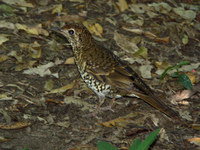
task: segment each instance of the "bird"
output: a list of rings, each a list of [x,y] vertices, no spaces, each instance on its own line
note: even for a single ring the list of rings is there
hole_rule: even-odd
[[[101,46],[96,42],[89,31],[82,24],[70,23],[66,23],[63,27],[59,28],[52,27],[52,31],[53,31],[61,35],[68,40],[72,48],[74,56],[75,63],[77,67],[81,77],[88,87],[93,91],[94,91],[99,98],[100,102],[98,108],[103,104],[106,98],[111,98],[113,101],[118,98],[125,96],[133,96],[143,100],[144,101],[160,111],[166,115],[171,118],[178,118],[179,114],[163,102],[156,97],[153,91],[141,78],[128,64],[122,61],[115,55],[114,55],[112,51]]]

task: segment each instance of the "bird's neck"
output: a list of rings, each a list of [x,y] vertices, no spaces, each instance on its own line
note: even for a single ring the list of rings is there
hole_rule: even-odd
[[[79,39],[76,43],[72,43],[72,46],[75,57],[79,55],[84,55],[82,54],[86,53],[84,54],[89,53],[89,51],[93,51],[91,50],[95,47],[95,43],[92,38],[88,37],[89,38]]]

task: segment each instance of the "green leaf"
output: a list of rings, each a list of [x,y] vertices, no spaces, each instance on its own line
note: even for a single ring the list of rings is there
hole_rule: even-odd
[[[139,145],[142,143],[140,141],[137,137],[133,142],[129,149],[130,150],[136,150]]]
[[[192,85],[191,81],[188,77],[188,76],[184,74],[180,74],[178,78],[179,78],[179,82],[187,89],[191,90],[192,89]]]
[[[190,63],[190,61],[181,61],[177,66],[181,67],[181,66],[185,65],[189,65]]]
[[[177,72],[175,72],[169,75],[174,78],[175,78],[179,77],[179,73]]]
[[[165,70],[162,74],[160,80],[164,79],[164,78],[169,70],[171,70],[177,67],[178,66],[171,66],[166,69]]]
[[[159,133],[160,129],[158,129],[156,130],[149,135],[137,148],[136,150],[148,150],[148,149],[153,142],[154,142],[156,138],[158,133]]]
[[[107,142],[102,141],[98,141],[98,142],[97,146],[98,150],[119,150],[111,144]]]

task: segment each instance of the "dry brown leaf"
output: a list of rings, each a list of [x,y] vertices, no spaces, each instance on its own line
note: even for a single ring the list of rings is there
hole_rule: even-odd
[[[183,90],[182,92],[178,92],[174,95],[172,99],[174,100],[172,101],[179,102],[177,101],[182,101],[183,100],[191,97],[194,93],[194,91],[190,90]]]
[[[8,37],[4,34],[0,34],[0,45],[1,45],[5,42],[9,40],[9,38],[6,38]]]
[[[140,29],[132,29],[122,26],[122,30],[123,28],[124,30],[132,32],[136,34],[140,34],[139,35],[144,33],[144,31]]]
[[[30,26],[23,24],[16,23],[15,26],[18,30],[23,30],[30,34],[32,34],[37,35],[42,34],[46,36],[50,35],[49,34],[48,31],[43,29],[42,26],[42,24],[38,24],[34,26]]]
[[[58,93],[62,93],[72,88],[73,88],[73,87],[75,83],[76,82],[72,82],[72,83],[66,85],[62,87],[55,89],[54,89],[44,95],[49,94]]]
[[[10,22],[5,22],[7,21],[3,20],[1,21],[0,22],[0,28],[5,28],[14,30],[15,29],[15,25],[14,24]]]
[[[200,124],[192,124],[192,128],[196,130],[200,130]]]
[[[126,1],[127,0],[119,0],[118,5],[119,10],[120,8],[120,12],[122,12],[126,10],[127,8],[128,10],[128,5]]]
[[[62,4],[57,4],[59,5],[55,5],[54,9],[52,10],[52,14],[56,14],[54,13],[60,14],[62,12],[63,8]]]
[[[200,146],[200,137],[193,137],[195,138],[188,139],[188,141],[197,145]]]
[[[139,67],[139,71],[141,72],[142,77],[148,79],[152,78],[151,73],[152,68],[153,70],[153,66],[151,65],[143,65]]]
[[[196,81],[196,77],[194,73],[192,72],[187,72],[189,73],[185,73],[189,78],[192,84],[194,84]]]
[[[110,127],[117,126],[117,123],[124,122],[128,119],[127,118],[121,117],[118,118],[113,120],[111,120],[100,124],[106,127]]]
[[[51,99],[46,99],[45,102],[48,103],[63,104],[65,103],[62,101],[58,101]]]
[[[83,21],[85,19],[83,17],[76,15],[71,15],[67,14],[62,16],[57,16],[55,19],[55,21],[58,21],[62,20],[62,22],[73,22],[78,23]]]
[[[102,35],[101,34],[103,33],[103,29],[101,25],[97,23],[91,24],[90,21],[84,21],[83,24],[89,31],[91,34],[94,34],[102,38]]]
[[[28,7],[33,8],[34,7],[32,3],[29,3],[24,0],[0,0],[7,4],[12,5],[16,5],[18,7]]]
[[[165,62],[158,62],[158,61],[153,64],[159,69],[165,69],[169,67],[170,66],[171,66],[169,63]]]
[[[42,51],[41,46],[37,41],[33,42],[35,43],[29,44],[28,49],[29,53],[32,58],[40,58],[42,55]]]
[[[67,59],[64,64],[75,64],[74,59],[74,57],[71,57]]]
[[[152,39],[156,42],[160,42],[169,43],[169,37],[165,37],[161,38],[158,37],[154,34],[148,31],[144,31],[140,29],[131,29],[123,26],[122,29],[123,29],[130,32],[141,35],[143,35],[148,38],[151,39]]]
[[[10,58],[6,55],[0,55],[0,63],[5,61]]]
[[[4,125],[0,124],[0,129],[11,130],[15,129],[19,129],[27,127],[31,125],[31,123],[27,122],[19,122],[9,125]]]
[[[168,37],[158,38],[158,37],[153,40],[156,42],[160,42],[167,43],[167,45],[170,41],[170,38]]]
[[[47,76],[45,75],[50,75],[54,76],[58,78],[58,73],[52,73],[49,68],[53,67],[55,64],[53,62],[49,62],[49,63],[44,65],[40,65],[34,68],[30,68],[26,70],[23,71],[24,74],[35,75],[37,74],[41,76],[42,77]]]
[[[126,122],[129,122],[130,123],[132,119],[130,119],[138,114],[132,113],[131,113],[125,116],[114,119],[106,122],[102,122],[98,124],[100,124],[107,127],[120,126],[125,126]]]
[[[134,41],[128,37],[124,35],[117,32],[115,32],[114,35],[114,40],[115,40],[117,45],[123,50],[130,54],[135,54],[139,49],[136,43],[134,43]]]
[[[148,31],[143,31],[143,33],[147,38],[154,39],[158,37],[154,34]]]
[[[80,108],[83,112],[84,111],[94,112],[94,105],[91,104],[87,102],[82,100],[82,99],[79,98],[74,96],[66,96],[64,99],[64,103],[67,104],[73,104],[79,107],[82,107]]]

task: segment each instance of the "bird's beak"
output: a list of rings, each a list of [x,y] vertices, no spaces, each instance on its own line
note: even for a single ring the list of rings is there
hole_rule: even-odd
[[[56,27],[52,27],[50,30],[54,32],[61,33],[63,31],[61,29]]]

